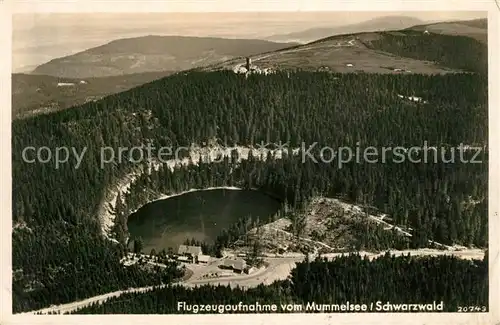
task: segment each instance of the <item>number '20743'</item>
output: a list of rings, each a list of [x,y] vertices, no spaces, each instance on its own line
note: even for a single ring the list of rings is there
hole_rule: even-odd
[[[486,312],[487,310],[486,306],[458,306],[458,312]]]

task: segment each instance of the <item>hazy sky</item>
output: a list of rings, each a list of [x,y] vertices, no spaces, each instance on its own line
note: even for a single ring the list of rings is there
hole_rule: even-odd
[[[485,12],[409,12],[309,12],[265,13],[133,13],[41,14],[16,14],[13,18],[13,71],[22,71],[55,58],[71,54],[106,43],[114,39],[154,34],[163,35],[210,36],[237,38],[263,38],[270,35],[294,32],[316,27],[325,27],[352,24],[383,16],[410,16],[426,21],[462,20],[487,17]]]

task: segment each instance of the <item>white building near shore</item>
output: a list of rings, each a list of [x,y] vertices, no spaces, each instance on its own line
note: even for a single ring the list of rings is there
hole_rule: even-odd
[[[59,82],[57,85],[57,87],[68,87],[75,86],[75,84],[74,83],[64,82]]]

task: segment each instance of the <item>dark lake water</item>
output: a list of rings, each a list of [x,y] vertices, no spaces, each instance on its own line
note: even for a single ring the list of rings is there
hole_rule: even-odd
[[[131,238],[141,236],[144,243],[143,251],[147,253],[153,248],[158,252],[169,247],[175,249],[187,239],[195,238],[200,241],[211,242],[218,236],[223,229],[227,229],[239,219],[250,215],[254,220],[257,216],[262,220],[267,220],[278,211],[281,205],[279,201],[261,192],[250,190],[239,190],[216,189],[191,192],[166,199],[153,202],[142,207],[128,218],[128,228]]]

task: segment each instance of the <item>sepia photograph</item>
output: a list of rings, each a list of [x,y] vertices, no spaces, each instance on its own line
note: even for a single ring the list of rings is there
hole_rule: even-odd
[[[489,256],[492,212],[490,207],[489,118],[489,54],[488,11],[454,11],[451,5],[448,11],[310,11],[256,12],[20,12],[12,14],[10,108],[10,187],[11,241],[11,312],[13,316],[68,315],[194,315],[317,314],[467,313],[486,314],[492,311]]]

